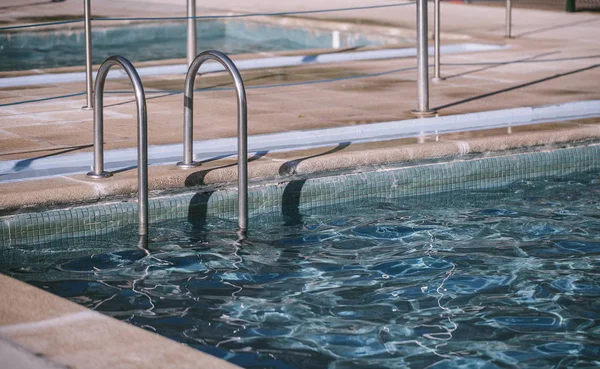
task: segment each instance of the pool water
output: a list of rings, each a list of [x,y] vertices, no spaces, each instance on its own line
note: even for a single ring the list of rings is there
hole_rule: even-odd
[[[277,226],[258,217],[251,219],[252,231],[246,244],[235,243],[234,222],[222,220],[195,229],[189,222],[162,224],[152,228],[152,240],[147,250],[136,249],[134,236],[117,236],[110,242],[88,239],[49,244],[37,250],[37,263],[31,264],[31,248],[22,247],[23,263],[0,263],[0,271],[101,312],[249,368],[487,368],[598,367],[600,359],[600,175],[593,173],[569,179],[547,179],[519,183],[502,191],[457,193],[380,202],[359,201],[331,212],[313,208],[286,212]]]
[[[288,28],[275,25],[230,20],[226,21],[198,20],[197,25],[197,47],[198,53],[205,50],[216,49],[228,53],[254,53],[274,51],[331,48],[334,44],[334,36],[331,30]],[[186,58],[186,22],[171,22],[159,24],[144,23],[119,27],[94,27],[92,32],[93,62],[98,65],[111,55],[121,55],[133,62],[181,58]],[[85,65],[85,39],[83,30],[0,33],[0,71],[22,70]],[[340,32],[338,47],[345,48],[379,45],[386,43],[402,41],[387,37],[361,34],[353,32]]]

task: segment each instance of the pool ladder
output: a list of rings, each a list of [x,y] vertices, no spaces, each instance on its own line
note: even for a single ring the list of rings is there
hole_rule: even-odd
[[[148,176],[147,111],[145,94],[141,80],[135,68],[130,61],[121,56],[111,56],[104,61],[98,71],[94,88],[94,119],[94,158],[92,170],[86,175],[91,178],[100,179],[109,177],[113,174],[104,170],[103,129],[103,99],[105,82],[109,71],[113,66],[118,65],[124,69],[133,86],[136,101],[138,128],[137,137],[138,175],[138,232],[140,239],[140,243],[146,244],[148,231]],[[238,104],[238,228],[238,233],[240,240],[245,240],[248,226],[247,143],[247,106],[245,88],[238,69],[228,56],[218,51],[212,50],[199,54],[191,64],[186,75],[184,101],[184,160],[176,165],[184,169],[196,167],[201,164],[193,161],[193,89],[196,74],[203,63],[207,60],[212,59],[222,64],[234,80]]]

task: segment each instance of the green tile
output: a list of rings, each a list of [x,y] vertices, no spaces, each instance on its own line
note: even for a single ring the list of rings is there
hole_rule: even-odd
[[[268,218],[280,224],[283,203],[296,203],[302,211],[319,207],[318,211],[334,211],[342,204],[367,198],[378,199],[425,197],[453,191],[476,191],[502,188],[520,180],[528,180],[545,176],[566,176],[573,173],[600,169],[600,145],[588,145],[554,150],[458,160],[413,166],[400,165],[374,168],[369,172],[356,172],[327,177],[321,177],[262,185],[252,185],[249,189],[249,214]],[[61,237],[90,236],[105,235],[125,227],[135,228],[137,221],[137,203],[133,201],[123,202],[112,202],[37,213],[29,213],[0,217],[0,247],[16,244],[32,245]],[[205,213],[207,218],[237,219],[237,188],[225,188],[217,191],[199,191],[149,199],[149,213],[151,223],[172,220],[187,221],[189,214]]]

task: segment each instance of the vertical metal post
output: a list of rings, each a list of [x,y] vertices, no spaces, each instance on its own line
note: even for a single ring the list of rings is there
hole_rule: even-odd
[[[196,56],[196,18],[192,18],[196,16],[196,0],[187,0],[187,56],[187,62],[188,68]]]
[[[566,0],[566,12],[575,12],[576,10],[576,0]]]
[[[92,51],[91,28],[91,11],[90,0],[84,0],[84,7],[85,29],[85,44],[86,66],[86,80],[87,104],[83,109],[89,109],[93,108],[93,88],[92,65]]]
[[[436,112],[429,110],[429,89],[428,66],[428,43],[427,0],[418,0],[417,3],[417,74],[418,100],[418,109],[411,111],[414,114],[420,116],[432,115]]]
[[[435,59],[434,76],[433,81],[436,82],[443,80],[440,75],[440,57],[441,59],[440,52],[440,42],[441,44],[440,37],[440,0],[435,0],[434,7],[434,37],[435,47],[434,45],[435,52],[435,56],[434,54]]]
[[[511,38],[512,16],[512,1],[510,0],[506,0],[506,18],[505,33],[505,37],[507,38]]]

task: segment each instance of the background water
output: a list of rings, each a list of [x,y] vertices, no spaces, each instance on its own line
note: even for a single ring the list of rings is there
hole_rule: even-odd
[[[302,210],[297,217],[284,219],[276,226],[251,218],[252,230],[248,243],[236,245],[233,221],[212,222],[205,229],[193,229],[188,223],[160,225],[151,229],[153,239],[147,251],[135,248],[134,231],[129,238],[118,235],[111,241],[79,240],[47,245],[34,251],[28,246],[14,249],[22,254],[22,264],[0,263],[1,271],[93,309],[249,368],[486,368],[599,367],[600,361],[600,189],[598,172],[568,180],[549,179],[522,183],[501,192],[450,193],[438,196],[373,203],[357,203],[332,214],[329,209]],[[38,263],[31,263],[33,253]]]
[[[214,49],[229,53],[255,53],[273,51],[332,48],[332,31],[314,29],[286,28],[274,25],[236,21],[206,21],[197,21],[197,52]],[[133,62],[181,58],[186,58],[186,22],[174,22],[158,24],[145,23],[119,27],[94,27],[92,32],[93,62],[98,65],[111,55],[121,55]],[[0,33],[0,71],[21,70],[85,65],[85,39],[83,30],[67,30],[65,31]],[[340,47],[347,48],[382,44],[394,41],[398,42],[402,41],[379,36],[371,36],[348,32],[340,32]]]

